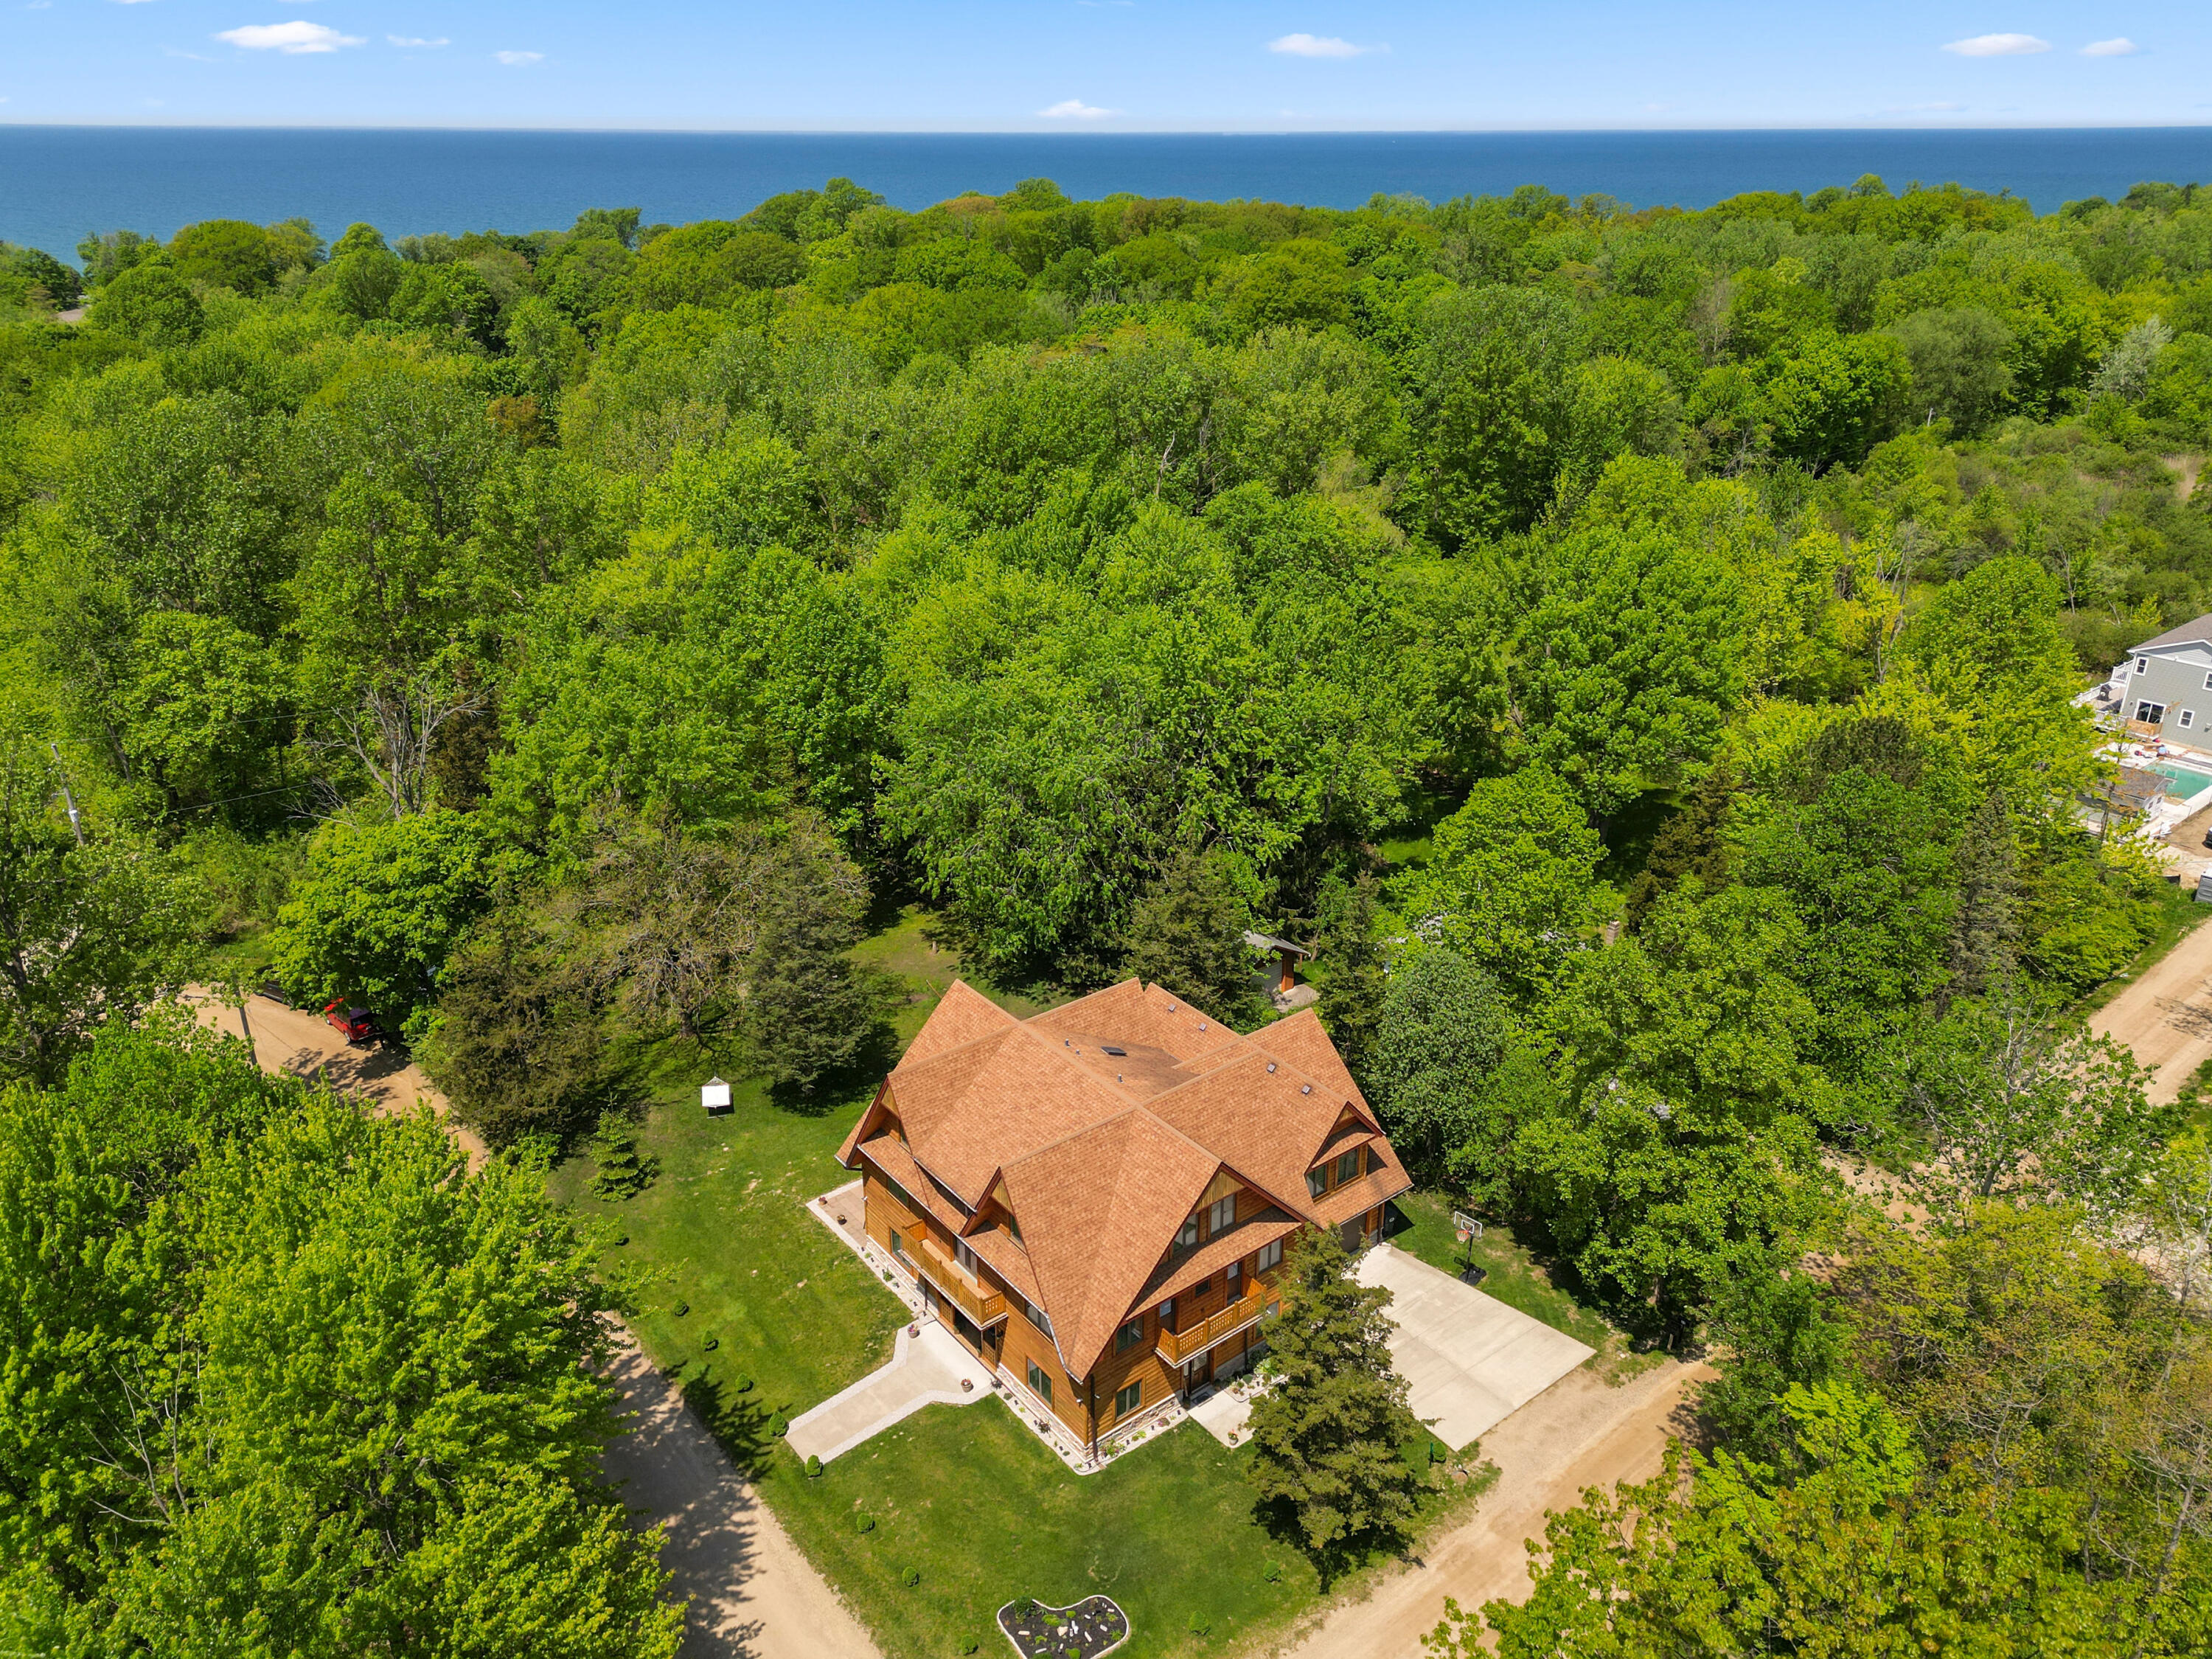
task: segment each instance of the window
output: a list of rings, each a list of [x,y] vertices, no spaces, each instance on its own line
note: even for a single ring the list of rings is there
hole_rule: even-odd
[[[1196,1282],[1191,1288],[1189,1292],[1194,1298],[1202,1297],[1212,1285],[1210,1275]]]
[[[1327,1190],[1328,1182],[1326,1168],[1317,1168],[1309,1170],[1306,1178],[1310,1197],[1318,1198]]]
[[[1048,1337],[1052,1336],[1053,1329],[1048,1318],[1044,1310],[1024,1298],[1022,1304],[1026,1316],[1036,1328]]]
[[[1174,1329],[1175,1299],[1171,1297],[1161,1303],[1156,1311],[1156,1316],[1163,1330],[1170,1331]]]
[[[2193,710],[2185,709],[2180,712],[2179,724],[2181,729],[2191,729],[2193,725]]]
[[[1242,1263],[1233,1261],[1226,1270],[1224,1275],[1224,1290],[1230,1299],[1234,1300],[1238,1294],[1242,1273]]]
[[[2140,656],[2136,659],[2135,668],[2135,673],[2141,674],[2147,672],[2149,665],[2149,659],[2146,657]]]
[[[980,1276],[979,1261],[971,1249],[964,1240],[956,1240],[956,1257],[960,1267],[973,1275]]]
[[[894,1229],[890,1231],[889,1241],[890,1249],[894,1256],[902,1261],[906,1259],[906,1248],[904,1240],[897,1230]]]
[[[1115,1352],[1119,1354],[1139,1345],[1143,1335],[1143,1321],[1141,1316],[1123,1325],[1116,1333]]]
[[[1358,1147],[1341,1154],[1337,1162],[1337,1181],[1340,1185],[1354,1178],[1359,1174],[1360,1152]]]
[[[1033,1394],[1048,1405],[1053,1399],[1052,1379],[1032,1360],[1027,1364],[1027,1382]]]
[[[1199,1241],[1200,1224],[1198,1216],[1194,1212],[1182,1226],[1176,1237],[1173,1246],[1174,1252],[1179,1255],[1194,1248]]]
[[[2165,713],[2164,704],[2146,701],[2139,702],[2136,707],[2136,719],[2140,721],[2151,724],[2159,724],[2163,722]]]
[[[1283,1243],[1278,1238],[1261,1249],[1255,1259],[1255,1272],[1266,1272],[1280,1264],[1283,1254]]]
[[[1137,1409],[1141,1401],[1141,1378],[1118,1391],[1115,1398],[1115,1409],[1117,1417],[1125,1415]]]
[[[2207,672],[2204,680],[2204,689],[2212,690],[2212,672]]]
[[[1235,1222],[1237,1201],[1236,1194],[1232,1192],[1215,1202],[1209,1207],[1207,1230],[1210,1235],[1217,1235],[1228,1230]]]

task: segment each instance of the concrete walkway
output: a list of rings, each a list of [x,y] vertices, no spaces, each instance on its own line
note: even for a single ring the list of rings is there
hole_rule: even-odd
[[[819,1456],[826,1462],[933,1402],[963,1407],[992,1397],[991,1376],[987,1368],[939,1323],[928,1322],[899,1330],[892,1358],[886,1364],[792,1421],[787,1436],[789,1447],[799,1457]]]
[[[1593,1349],[1389,1244],[1378,1244],[1361,1255],[1355,1272],[1361,1283],[1387,1288],[1394,1294],[1389,1315],[1397,1328],[1389,1343],[1395,1368],[1409,1382],[1412,1408],[1449,1447],[1461,1450],[1590,1358]]]

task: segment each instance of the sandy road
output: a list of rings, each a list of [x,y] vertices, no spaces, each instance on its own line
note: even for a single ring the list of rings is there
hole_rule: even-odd
[[[1685,1389],[1714,1375],[1707,1367],[1668,1362],[1612,1389],[1587,1367],[1571,1373],[1483,1437],[1482,1453],[1501,1473],[1469,1519],[1431,1540],[1407,1569],[1381,1581],[1366,1599],[1338,1607],[1267,1652],[1291,1659],[1419,1659],[1421,1638],[1438,1623],[1447,1595],[1470,1610],[1493,1598],[1524,1601],[1530,1590],[1524,1540],[1541,1534],[1547,1511],[1573,1507],[1585,1488],[1649,1478],[1660,1468],[1667,1437],[1687,1428]]]
[[[2126,1044],[2143,1064],[2157,1068],[2149,1093],[2154,1102],[2172,1102],[2200,1065],[2212,1057],[2212,925],[2199,925],[2093,1017],[2093,1030]]]
[[[690,1599],[684,1651],[689,1659],[880,1659],[876,1646],[683,1402],[680,1390],[654,1368],[627,1331],[609,1373],[635,1418],[631,1432],[609,1444],[603,1459],[604,1472],[623,1486],[625,1502],[643,1522],[660,1522],[667,1531],[661,1557],[678,1595]],[[258,1061],[265,1070],[322,1080],[393,1113],[427,1101],[443,1116],[447,1102],[416,1066],[382,1047],[350,1048],[319,1016],[256,996],[246,1012]],[[193,987],[190,994],[201,1021],[234,1034],[239,1029],[239,1012]],[[448,1124],[475,1168],[483,1164],[486,1149],[472,1131]]]

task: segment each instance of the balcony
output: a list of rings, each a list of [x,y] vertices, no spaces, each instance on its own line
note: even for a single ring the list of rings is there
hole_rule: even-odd
[[[981,1328],[1006,1317],[1008,1308],[1005,1297],[988,1289],[926,1235],[905,1234],[910,1258],[918,1271]]]
[[[1178,1366],[1265,1316],[1270,1306],[1279,1299],[1273,1286],[1261,1283],[1246,1296],[1188,1330],[1160,1333],[1155,1351],[1164,1363]]]

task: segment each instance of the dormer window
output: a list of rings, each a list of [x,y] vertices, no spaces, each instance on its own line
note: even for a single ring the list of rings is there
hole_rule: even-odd
[[[1325,1166],[1310,1170],[1305,1178],[1310,1197],[1317,1199],[1326,1192],[1328,1186],[1328,1173]]]
[[[1178,1255],[1194,1249],[1199,1242],[1200,1226],[1198,1215],[1194,1212],[1187,1218],[1176,1235],[1173,1245],[1174,1252]]]
[[[1236,1213],[1236,1194],[1232,1192],[1213,1203],[1208,1209],[1207,1231],[1210,1235],[1218,1235],[1227,1231],[1233,1225]]]
[[[1359,1172],[1360,1152],[1358,1148],[1354,1148],[1340,1155],[1337,1162],[1337,1181],[1340,1185],[1357,1177]]]

